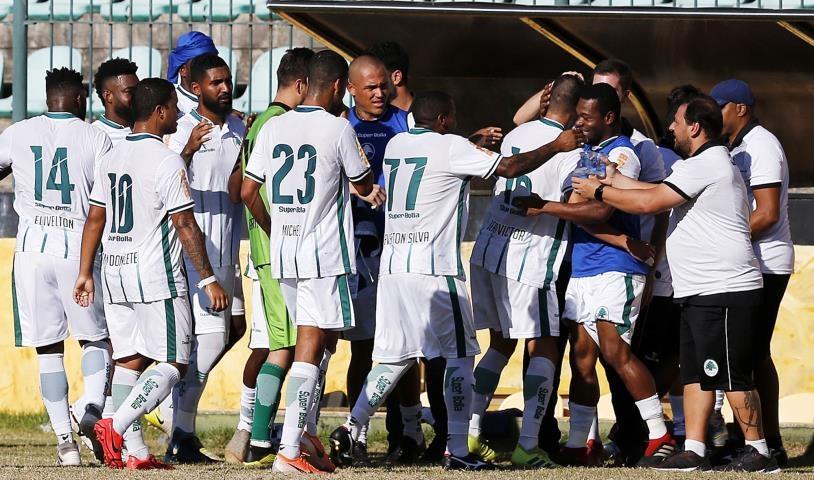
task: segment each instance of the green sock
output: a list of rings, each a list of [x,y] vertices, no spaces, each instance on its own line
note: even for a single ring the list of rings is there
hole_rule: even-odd
[[[251,445],[262,447],[270,447],[271,426],[276,415],[280,399],[280,393],[285,374],[284,368],[266,361],[262,366],[257,379],[254,415],[251,434]]]

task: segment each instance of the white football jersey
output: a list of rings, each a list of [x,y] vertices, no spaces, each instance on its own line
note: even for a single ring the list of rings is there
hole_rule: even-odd
[[[178,107],[179,111],[183,114],[187,114],[191,111],[196,109],[199,101],[197,96],[183,88],[180,84],[176,85],[176,90],[178,101]]]
[[[10,125],[0,136],[0,168],[11,167],[13,172],[15,197],[14,208],[19,217],[16,252],[39,252],[63,258],[79,259],[82,233],[89,208],[89,197],[101,157],[111,149],[111,143],[107,135],[71,114],[64,112],[50,112]]]
[[[119,124],[107,118],[102,114],[98,119],[92,123],[92,125],[106,133],[110,139],[114,147],[124,140],[126,136],[133,132],[130,127]]]
[[[195,216],[199,226],[204,235],[209,259],[213,267],[234,266],[237,262],[237,257],[232,257],[235,250],[233,231],[239,226],[239,220],[243,213],[229,198],[228,187],[229,178],[235,169],[245,132],[245,125],[236,115],[229,115],[223,126],[213,125],[212,131],[208,134],[208,138],[194,155],[188,167],[190,190],[195,203]],[[169,148],[179,154],[184,149],[193,129],[203,118],[196,110],[192,110],[178,121],[177,131],[169,139]]]
[[[387,145],[383,163],[387,193],[384,242],[381,258],[380,275],[403,273],[460,276],[464,275],[460,252],[461,239],[468,223],[469,183],[471,177],[489,178],[494,172],[502,156],[486,149],[478,147],[463,137],[451,134],[443,135],[424,128],[415,128],[393,137]]]
[[[300,106],[293,110],[269,120],[259,132],[245,172],[246,176],[266,186],[271,221],[270,254],[273,278],[317,278],[355,273],[354,232],[350,209],[349,181],[355,182],[364,178],[370,171],[352,126],[346,119],[332,115],[320,107]]]
[[[511,203],[513,198],[535,194],[544,200],[563,202],[562,194],[565,189],[570,187],[570,178],[579,160],[579,150],[557,154],[533,172],[513,179],[497,178],[489,210],[476,240],[470,262],[489,271],[528,285],[545,289],[556,281],[560,266],[566,254],[569,228],[566,221],[550,215],[525,216],[524,212],[513,207]],[[536,149],[555,140],[564,128],[561,124],[545,118],[522,124],[507,134],[502,145],[502,154],[508,156]]]
[[[167,148],[159,137],[146,133],[130,135],[103,158],[91,196],[92,204],[106,209],[106,221],[102,244],[102,268],[105,300],[110,303],[147,303],[185,295],[187,291],[186,279],[182,266],[182,246],[169,215],[193,208],[193,201],[189,191],[185,164],[181,157]]]

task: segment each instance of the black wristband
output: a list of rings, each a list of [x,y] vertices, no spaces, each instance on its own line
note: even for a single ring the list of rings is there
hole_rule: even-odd
[[[596,200],[602,202],[603,200],[603,193],[605,186],[606,185],[602,184],[595,190],[594,197]]]

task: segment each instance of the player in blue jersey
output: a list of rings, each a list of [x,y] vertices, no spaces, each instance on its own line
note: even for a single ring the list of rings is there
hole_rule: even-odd
[[[648,253],[633,255],[633,245],[640,245],[638,217],[605,207],[606,224],[598,227],[575,226],[573,232],[572,277],[567,289],[564,317],[572,322],[570,363],[572,372],[569,407],[571,413],[570,432],[562,460],[572,464],[585,464],[587,438],[596,410],[599,394],[595,365],[600,354],[608,365],[621,377],[648,426],[650,440],[641,464],[646,465],[672,453],[676,446],[664,423],[662,409],[651,375],[642,363],[632,354],[629,343],[640,307],[648,265],[638,258],[651,259]],[[576,127],[583,130],[588,145],[585,149],[607,156],[608,160],[635,179],[639,176],[641,165],[629,138],[621,134],[620,101],[613,87],[603,83],[586,87],[581,94],[577,109]],[[572,194],[569,202],[578,203],[589,200]]]

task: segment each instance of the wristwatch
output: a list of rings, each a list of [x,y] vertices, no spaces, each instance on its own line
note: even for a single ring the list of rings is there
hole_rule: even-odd
[[[606,185],[602,184],[595,190],[594,197],[596,200],[602,202],[603,200],[603,192]]]

